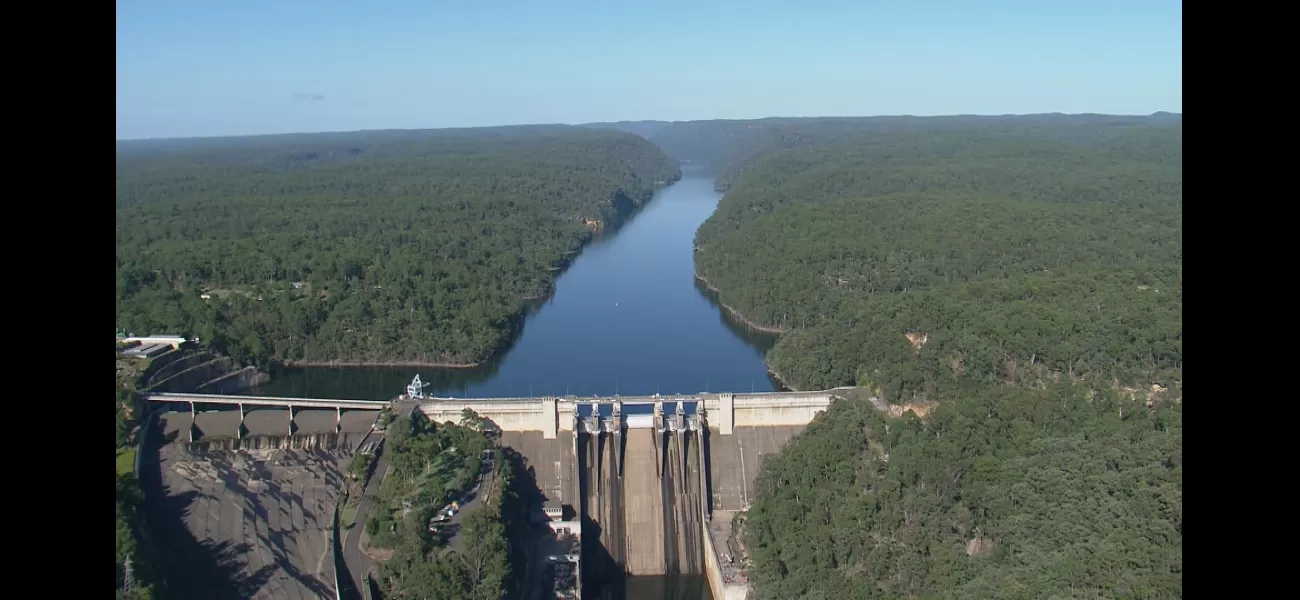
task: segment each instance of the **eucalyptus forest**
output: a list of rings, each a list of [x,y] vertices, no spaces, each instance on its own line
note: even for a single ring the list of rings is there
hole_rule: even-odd
[[[529,300],[547,296],[559,271],[599,229],[617,226],[652,196],[653,191],[680,176],[676,164],[646,140],[624,133],[573,127],[540,126],[466,130],[392,131],[194,140],[118,142],[116,173],[117,327],[126,330],[191,334],[245,363],[298,362],[473,364],[484,360],[508,342]]]
[[[383,563],[377,583],[379,597],[398,599],[492,600],[509,595],[517,598],[522,572],[517,567],[524,513],[517,498],[517,483],[513,462],[482,433],[482,421],[470,412],[459,424],[430,422],[417,412],[411,417],[396,418],[389,426],[388,460],[391,468],[380,489],[378,516],[369,518],[365,527],[371,547],[392,549],[392,557]],[[437,510],[452,501],[463,497],[477,483],[478,503],[435,532],[428,525]],[[492,462],[482,460],[486,453]],[[452,548],[453,538],[460,543]]]
[[[860,392],[832,407],[761,468],[754,502],[735,533],[745,541],[759,598],[1181,598],[1182,199],[1180,123],[1164,119],[1079,122],[1025,117],[967,127],[922,127],[898,131],[845,127],[833,135],[809,131],[803,143],[714,156],[726,197],[697,234],[697,274],[719,292],[721,302],[754,325],[784,332],[767,357],[771,369],[792,386],[809,390],[856,384]]]

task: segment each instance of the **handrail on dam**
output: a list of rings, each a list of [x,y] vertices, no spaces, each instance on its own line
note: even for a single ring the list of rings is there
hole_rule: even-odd
[[[389,402],[368,400],[348,400],[251,396],[182,393],[152,393],[144,396],[147,401],[155,402],[198,403],[261,406],[276,406],[300,408],[322,408],[356,410],[379,410],[391,404]]]

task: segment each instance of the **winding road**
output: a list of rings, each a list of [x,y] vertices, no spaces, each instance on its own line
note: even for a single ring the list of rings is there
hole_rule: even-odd
[[[343,545],[344,562],[354,584],[354,588],[360,592],[366,584],[365,574],[375,568],[376,562],[360,550],[359,545],[362,530],[372,508],[380,486],[388,470],[387,455],[381,448],[375,468],[362,494],[353,523],[349,525],[345,524],[346,529]]]

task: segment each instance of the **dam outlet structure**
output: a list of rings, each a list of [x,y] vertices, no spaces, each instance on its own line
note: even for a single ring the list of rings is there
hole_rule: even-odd
[[[644,404],[594,403],[582,409],[575,405],[574,454],[580,504],[578,508],[582,523],[582,551],[585,597],[614,597],[626,577],[704,575],[704,548],[701,541],[703,512],[703,436],[707,428],[695,402],[657,402]]]

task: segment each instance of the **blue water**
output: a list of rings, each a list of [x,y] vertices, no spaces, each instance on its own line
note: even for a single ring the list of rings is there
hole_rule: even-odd
[[[732,322],[693,276],[693,239],[698,226],[713,213],[720,198],[709,173],[684,164],[682,180],[662,190],[623,227],[591,243],[557,281],[555,294],[528,315],[518,340],[489,364],[473,369],[393,368],[302,368],[275,372],[271,383],[244,393],[302,397],[307,396],[386,400],[399,395],[417,372],[428,383],[426,394],[460,397],[498,397],[555,395],[623,395],[771,391],[778,385],[768,376],[761,357],[775,339]]]

